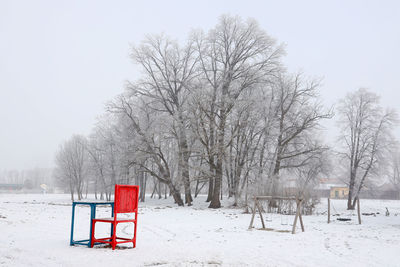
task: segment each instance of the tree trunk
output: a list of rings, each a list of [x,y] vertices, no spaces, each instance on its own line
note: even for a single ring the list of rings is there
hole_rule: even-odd
[[[180,159],[179,163],[181,164],[181,171],[184,188],[185,194],[185,203],[189,206],[193,205],[192,204],[193,199],[191,193],[190,181],[189,162],[190,153],[187,140],[184,122],[183,118],[181,113],[179,113],[179,140],[178,147],[180,155]]]
[[[157,188],[156,182],[158,181],[155,181],[152,193],[150,197],[152,199],[153,198]]]
[[[209,208],[221,208],[220,197],[220,193],[222,184],[223,168],[223,159],[225,152],[225,143],[224,145],[225,137],[226,115],[227,117],[226,110],[226,98],[228,94],[229,82],[222,85],[222,90],[221,107],[219,111],[219,123],[217,131],[217,155],[216,174],[215,178],[214,189],[212,199]],[[230,77],[226,80],[230,81]]]
[[[78,200],[81,200],[82,199],[82,195],[80,183],[79,181],[76,186],[77,196],[78,194]]]
[[[158,195],[158,199],[161,199],[162,197],[161,183],[159,180],[158,185],[158,191],[157,189],[158,193],[157,191]]]
[[[214,138],[215,128],[215,123],[214,119],[215,115],[214,113],[215,109],[216,95],[216,89],[214,89],[211,104],[211,109],[209,121],[209,128],[210,126],[209,133],[209,147],[212,151],[214,148],[215,142]],[[209,167],[210,174],[209,183],[208,194],[206,202],[210,202],[212,200],[214,191],[215,176],[214,163],[214,154],[212,153],[210,154],[209,155],[209,163],[210,169]]]
[[[97,178],[95,181],[95,185],[94,192],[95,198],[97,201]]]
[[[188,152],[183,151],[183,153],[180,153],[180,158],[182,178],[184,187],[185,195],[185,203],[189,206],[193,205],[192,204],[193,199],[191,193],[190,183],[189,170],[189,159]],[[181,149],[185,150],[187,146],[184,145]]]
[[[172,195],[176,204],[178,204],[178,206],[184,206],[183,200],[182,200],[180,192],[176,188],[172,183],[170,180],[167,184],[170,190],[170,192]]]
[[[209,181],[208,194],[206,202],[210,202],[212,200],[214,184],[214,179],[215,178],[211,177],[210,176]],[[211,173],[211,170],[210,171]]]
[[[74,192],[71,180],[70,183],[70,188],[71,200],[74,201]]]
[[[350,210],[354,210],[355,208],[355,207],[352,202],[354,190],[355,184],[355,174],[353,170],[351,170],[350,179],[349,187],[349,191],[347,205],[347,209]]]
[[[220,156],[218,156],[217,163],[217,165],[214,188],[213,194],[211,202],[209,206],[209,208],[219,208],[221,207],[220,198],[220,194],[222,183],[222,159],[222,155]]]

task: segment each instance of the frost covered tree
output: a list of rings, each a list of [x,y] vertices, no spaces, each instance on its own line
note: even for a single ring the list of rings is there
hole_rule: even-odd
[[[289,170],[303,167],[313,162],[315,158],[320,156],[328,148],[321,143],[316,136],[316,131],[319,127],[322,120],[332,118],[333,114],[330,110],[324,110],[323,106],[319,103],[318,93],[319,83],[314,80],[308,81],[303,78],[301,74],[291,75],[281,74],[272,87],[274,98],[274,126],[276,132],[272,133],[275,140],[273,147],[272,165],[269,171],[272,185],[271,190],[272,195],[276,194],[276,188],[281,170]]]
[[[397,191],[398,193],[397,197],[400,197],[400,156],[399,147],[397,143],[392,150],[392,151],[389,158],[389,169],[388,174],[389,182],[393,185],[393,189]]]
[[[124,169],[122,165],[122,158],[121,143],[118,139],[117,133],[112,119],[104,117],[98,121],[91,134],[87,143],[87,150],[89,157],[89,168],[91,176],[95,186],[95,195],[97,199],[97,192],[100,192],[100,199],[104,199],[104,195],[108,201],[111,199],[111,194],[116,183],[121,180],[122,173]]]
[[[139,148],[143,153],[142,157],[131,158],[131,164],[139,165],[143,169],[161,182],[167,184],[168,188],[176,203],[180,206],[184,205],[179,188],[179,182],[174,181],[173,176],[173,169],[171,166],[171,158],[169,154],[172,151],[171,146],[171,142],[167,137],[168,132],[164,131],[172,121],[164,116],[159,116],[155,115],[152,109],[148,105],[135,95],[128,91],[127,93],[120,96],[112,103],[111,102],[108,108],[109,111],[120,116],[120,120],[125,121],[124,126],[126,131],[130,131],[137,136],[137,140],[140,144]]]
[[[257,158],[260,142],[263,136],[263,123],[259,108],[261,103],[255,94],[251,95],[243,94],[238,101],[230,119],[229,120],[227,135],[228,142],[227,151],[224,160],[225,170],[229,197],[234,197],[234,201],[233,205],[237,206],[238,202],[246,188],[250,177],[254,172],[257,162]]]
[[[199,32],[195,37],[199,57],[201,77],[205,81],[201,83],[204,94],[200,103],[199,110],[208,113],[204,116],[208,119],[209,126],[202,124],[208,129],[204,129],[201,143],[205,145],[208,155],[208,162],[212,171],[215,175],[212,182],[210,208],[217,208],[221,206],[220,201],[223,172],[223,167],[226,145],[226,131],[228,118],[241,94],[247,90],[251,90],[260,83],[269,81],[274,74],[280,70],[280,58],[282,54],[282,48],[277,46],[275,40],[270,37],[261,29],[256,21],[250,20],[244,22],[238,17],[222,16],[217,25],[206,34]]]
[[[225,192],[234,199],[233,205],[240,205],[243,197],[247,200],[250,193],[249,187],[268,187],[268,193],[276,194],[276,186],[283,181],[283,173],[308,181],[318,173],[318,158],[328,149],[317,138],[320,121],[331,117],[331,112],[324,109],[318,101],[319,84],[312,80],[308,81],[301,74],[291,75],[286,72],[280,60],[284,50],[252,19],[244,21],[240,17],[222,16],[217,25],[207,32],[195,31],[182,43],[162,35],[147,36],[139,45],[132,47],[131,59],[141,70],[140,76],[127,84],[125,91],[107,106],[107,112],[89,137],[86,146],[89,162],[87,166],[88,176],[95,184],[95,191],[110,197],[113,184],[118,182],[140,184],[140,199],[144,200],[147,184],[160,197],[169,193],[178,205],[191,205],[193,189],[196,197],[207,185],[209,208],[221,208],[220,200]],[[180,196],[183,188],[184,199]]]
[[[384,164],[385,158],[393,141],[391,133],[394,125],[397,119],[397,113],[393,110],[383,110],[379,103],[379,96],[365,89],[360,89],[356,91],[348,94],[340,103],[338,109],[338,113],[340,117],[339,123],[341,127],[341,133],[340,138],[343,148],[340,152],[340,154],[347,165],[346,175],[348,175],[349,192],[347,206],[348,209],[354,209],[356,201],[367,179],[377,175],[379,172],[379,167]]]
[[[136,84],[131,84],[128,88],[134,94],[141,95],[143,100],[147,101],[148,108],[153,110],[154,113],[164,113],[170,116],[172,126],[170,128],[173,138],[175,136],[178,153],[179,175],[184,185],[185,197],[185,202],[190,206],[193,200],[191,195],[189,163],[190,153],[191,155],[188,133],[189,122],[188,119],[188,104],[190,97],[190,93],[194,88],[193,79],[197,76],[196,71],[197,55],[192,41],[189,41],[182,49],[177,42],[163,36],[147,37],[138,47],[134,47],[131,57],[142,69],[143,74],[140,80]]]
[[[83,197],[83,192],[84,186],[87,181],[86,177],[87,171],[88,155],[86,149],[86,145],[87,141],[85,137],[78,135],[74,135],[68,140],[63,144],[60,147],[56,155],[56,176],[62,184],[66,185],[69,187],[71,195],[71,199],[74,200],[74,193],[76,193],[80,201]]]

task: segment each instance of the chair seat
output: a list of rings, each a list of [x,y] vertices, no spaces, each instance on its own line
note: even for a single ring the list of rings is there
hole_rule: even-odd
[[[112,222],[114,221],[114,217],[110,217],[106,218],[97,218],[93,219],[94,221],[107,222]],[[136,220],[135,219],[123,218],[117,218],[116,222],[136,222]]]

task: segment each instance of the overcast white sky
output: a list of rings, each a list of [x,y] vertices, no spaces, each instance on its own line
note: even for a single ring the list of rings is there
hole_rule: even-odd
[[[22,169],[54,166],[54,156],[59,144],[75,133],[88,134],[99,115],[103,112],[104,103],[122,91],[125,80],[134,80],[138,75],[128,56],[130,45],[139,43],[145,34],[163,32],[182,41],[192,29],[201,28],[206,30],[214,26],[222,13],[255,18],[270,35],[286,45],[287,56],[283,59],[291,71],[302,70],[305,74],[315,77],[323,77],[322,95],[325,103],[329,106],[350,91],[365,86],[382,96],[383,105],[397,108],[400,100],[400,1],[231,1],[109,1],[32,1],[0,0],[0,169]],[[334,124],[332,123],[328,132],[334,132]]]

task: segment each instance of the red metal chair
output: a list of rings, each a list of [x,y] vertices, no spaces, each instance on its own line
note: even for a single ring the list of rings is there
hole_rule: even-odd
[[[100,218],[92,220],[92,234],[91,248],[96,243],[106,243],[111,244],[113,251],[117,244],[126,243],[132,242],[134,248],[136,245],[136,233],[137,223],[138,201],[139,186],[133,185],[115,185],[114,213],[114,216],[110,218]],[[104,238],[95,238],[95,226],[96,222],[101,222],[110,223],[113,225],[112,236]],[[130,222],[134,223],[134,233],[133,238],[125,238],[116,236],[116,228],[119,223],[128,223]],[[118,218],[118,213],[134,213],[134,219],[128,218]]]

